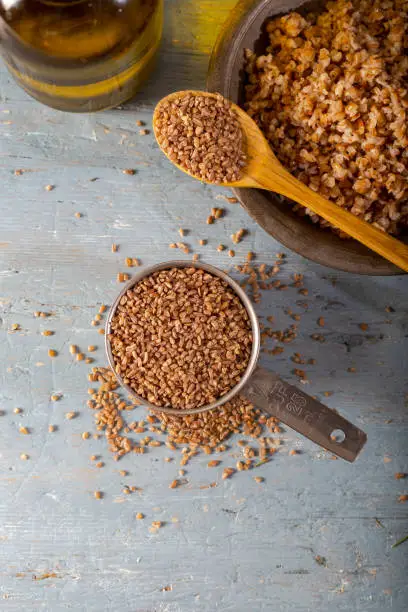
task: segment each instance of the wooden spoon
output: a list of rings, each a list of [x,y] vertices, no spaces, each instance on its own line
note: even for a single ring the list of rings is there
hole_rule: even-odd
[[[364,221],[315,192],[293,176],[283,167],[274,154],[261,130],[245,111],[235,104],[231,103],[232,108],[238,116],[245,138],[247,150],[248,164],[244,169],[242,178],[238,181],[231,183],[223,183],[222,186],[237,188],[254,188],[272,191],[287,197],[316,213],[336,227],[390,261],[408,273],[408,246],[395,238]],[[171,102],[184,96],[195,95],[216,98],[217,94],[199,91],[183,91],[171,94],[160,101],[156,107],[153,119],[153,127],[157,138],[156,123],[159,107],[166,102]],[[179,165],[175,164],[181,170],[203,182],[201,177],[195,176]]]

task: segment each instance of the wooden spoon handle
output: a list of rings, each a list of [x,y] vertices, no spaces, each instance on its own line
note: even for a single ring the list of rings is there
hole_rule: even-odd
[[[294,177],[282,167],[275,162],[272,166],[262,165],[254,178],[259,187],[276,192],[287,197],[308,208],[335,226],[396,265],[408,273],[408,247],[404,243],[364,221],[315,192]]]

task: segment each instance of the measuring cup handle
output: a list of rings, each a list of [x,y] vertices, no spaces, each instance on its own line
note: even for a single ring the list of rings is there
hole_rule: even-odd
[[[262,410],[334,454],[350,462],[354,461],[362,449],[367,439],[366,434],[361,430],[342,417],[335,411],[322,404],[299,389],[280,379],[277,374],[258,367],[242,390],[242,394]]]

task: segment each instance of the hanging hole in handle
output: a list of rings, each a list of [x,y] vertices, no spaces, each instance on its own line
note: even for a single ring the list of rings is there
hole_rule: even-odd
[[[330,440],[333,442],[340,444],[345,441],[346,436],[343,430],[337,429],[335,431],[334,429],[330,435]]]

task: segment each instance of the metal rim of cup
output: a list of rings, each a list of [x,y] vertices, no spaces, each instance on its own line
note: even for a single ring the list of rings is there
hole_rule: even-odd
[[[221,406],[234,397],[246,384],[254,371],[259,357],[260,347],[260,329],[258,319],[252,304],[248,297],[239,284],[226,273],[212,265],[203,263],[191,262],[180,260],[173,260],[160,263],[146,268],[138,272],[127,282],[114,301],[109,311],[105,327],[105,347],[109,365],[114,373],[119,384],[133,397],[141,404],[153,411],[180,416],[199,413],[214,409]],[[173,268],[192,268],[201,269],[225,281],[238,296],[246,309],[250,320],[252,333],[252,348],[250,358],[245,372],[240,381],[227,393],[212,403],[193,409],[177,409],[169,407],[161,407],[153,404],[137,394],[129,385],[125,383],[120,375],[116,373],[114,360],[111,349],[109,338],[112,320],[122,297],[141,280],[159,271]]]

